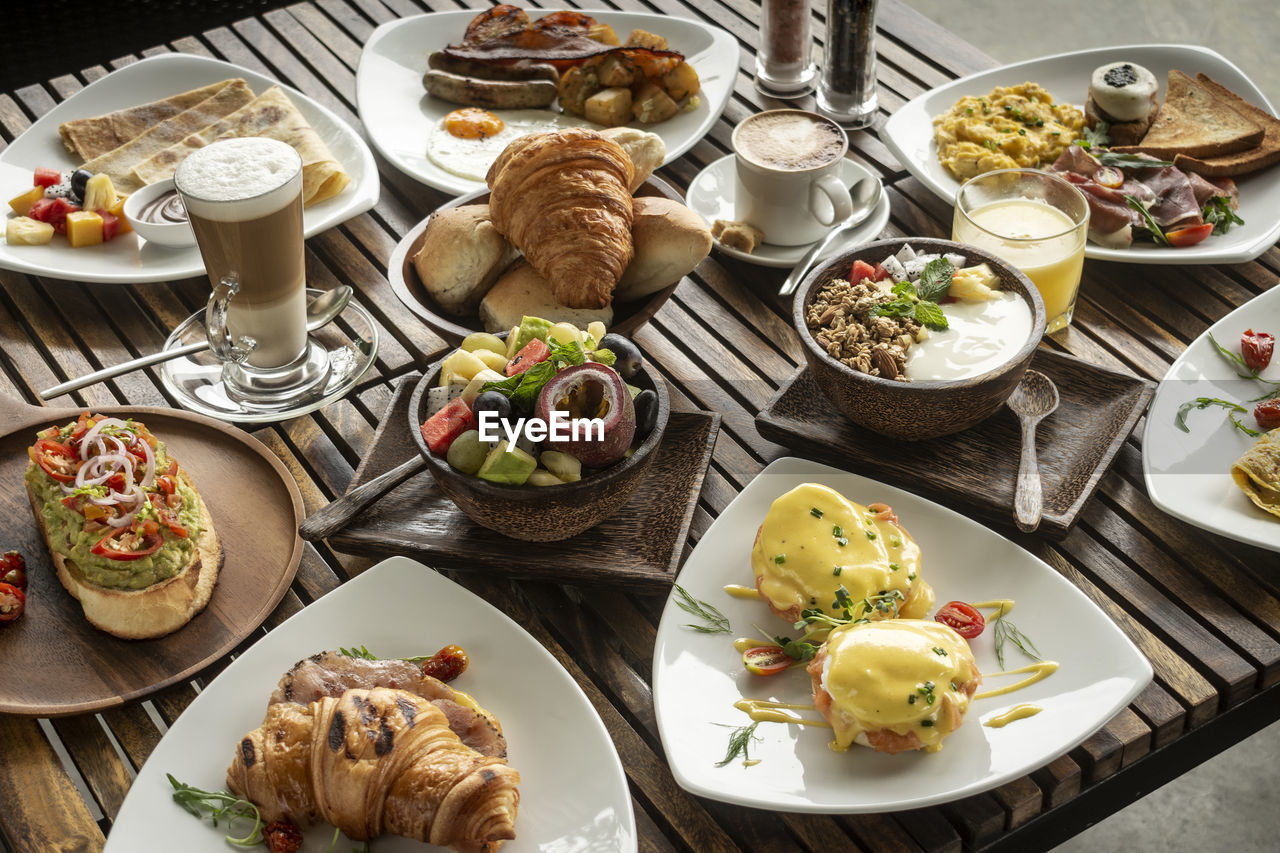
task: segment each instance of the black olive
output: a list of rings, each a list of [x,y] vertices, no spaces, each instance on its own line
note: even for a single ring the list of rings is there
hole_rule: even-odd
[[[659,401],[655,391],[646,389],[636,396],[633,401],[636,421],[635,437],[634,441],[638,442],[644,440],[652,431],[656,425],[658,415]]]
[[[77,169],[72,174],[70,180],[71,191],[74,197],[82,202],[86,191],[87,181],[93,177],[93,173],[85,169]]]
[[[618,334],[610,333],[604,336],[600,346],[613,352],[616,357],[614,368],[622,378],[627,379],[634,377],[641,367],[643,360],[640,350],[634,343]]]

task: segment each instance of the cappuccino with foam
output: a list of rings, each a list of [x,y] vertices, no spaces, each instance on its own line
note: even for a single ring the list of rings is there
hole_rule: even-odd
[[[765,168],[789,171],[803,171],[821,167],[842,157],[847,144],[845,136],[838,126],[827,120],[807,113],[794,111],[771,111],[746,118],[735,131],[733,136],[735,148],[739,155]]]

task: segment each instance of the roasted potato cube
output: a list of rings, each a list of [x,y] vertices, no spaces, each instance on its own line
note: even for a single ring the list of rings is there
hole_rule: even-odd
[[[637,120],[643,123],[650,124],[665,121],[678,113],[679,107],[675,101],[655,83],[649,82],[642,86],[632,102],[632,113]]]
[[[595,66],[577,66],[569,69],[562,74],[558,86],[558,95],[561,107],[567,113],[580,116],[585,115],[585,101],[602,89]]]
[[[73,248],[77,248],[100,244],[104,241],[103,219],[97,212],[81,210],[68,213],[66,217],[66,232],[69,244]]]
[[[642,47],[659,50],[667,50],[667,44],[664,37],[640,29],[636,29],[632,31],[625,44],[629,47]]]
[[[7,220],[5,238],[9,245],[42,245],[50,242],[55,231],[51,224],[31,219],[25,216],[20,216]]]
[[[598,78],[603,87],[629,87],[635,82],[636,74],[636,66],[631,60],[624,56],[616,54],[609,54],[602,59],[597,67]]]
[[[598,42],[609,45],[616,46],[620,44],[618,37],[612,27],[606,24],[597,23],[588,28],[587,33],[588,37]]]
[[[662,76],[662,84],[671,98],[678,101],[690,95],[695,94],[700,90],[700,82],[696,72],[688,62],[682,62]]]
[[[585,117],[590,121],[608,127],[613,127],[627,124],[631,120],[632,94],[630,89],[623,87],[612,87],[604,89],[586,100],[585,105]]]
[[[35,186],[15,197],[9,201],[9,205],[14,212],[20,216],[25,216],[36,201],[43,197],[45,188],[42,186]]]

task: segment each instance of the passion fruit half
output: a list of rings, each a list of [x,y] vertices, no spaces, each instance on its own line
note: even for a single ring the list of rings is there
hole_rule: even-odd
[[[635,408],[630,394],[620,375],[610,367],[596,362],[587,362],[559,371],[541,390],[536,402],[535,415],[551,427],[553,423],[552,411],[563,412],[571,420],[599,418],[603,423],[603,437],[597,429],[580,428],[577,439],[548,440],[544,443],[554,449],[574,456],[588,468],[603,468],[621,459],[632,445],[636,426]],[[567,433],[570,429],[567,425],[560,429]]]

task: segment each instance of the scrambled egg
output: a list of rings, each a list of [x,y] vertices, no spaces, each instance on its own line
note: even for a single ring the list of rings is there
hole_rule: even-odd
[[[965,96],[946,113],[934,119],[934,136],[941,164],[958,179],[964,180],[995,169],[1014,168],[1035,168],[1052,164],[1080,134],[1086,119],[1080,110],[1067,104],[1056,103],[1051,95],[1037,84],[1028,82],[1017,86],[994,88],[986,97]]]

